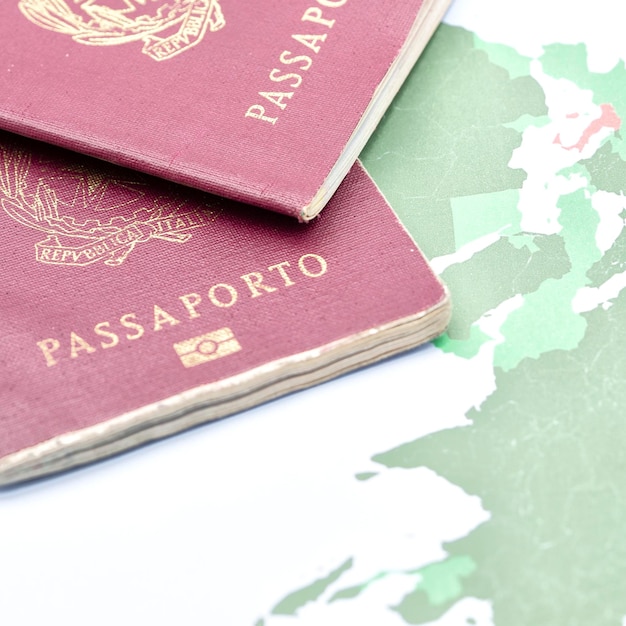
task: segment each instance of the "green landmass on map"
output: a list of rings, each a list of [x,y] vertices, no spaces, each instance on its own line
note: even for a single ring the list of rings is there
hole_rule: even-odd
[[[544,95],[539,85],[529,75],[511,79],[507,70],[492,63],[484,51],[474,47],[474,35],[461,29],[442,25],[421,57],[417,68],[405,83],[361,156],[362,161],[404,223],[416,237],[428,258],[456,251],[455,229],[451,207],[451,198],[519,189],[525,178],[525,172],[507,167],[511,154],[521,144],[521,133],[505,126],[525,115],[540,117],[547,114]],[[485,99],[485,93],[494,94]]]
[[[507,302],[516,302],[498,329],[501,336],[492,356],[496,390],[477,407],[468,410],[469,425],[441,431],[374,456],[381,470],[426,467],[480,499],[492,517],[464,538],[444,546],[448,556],[441,561],[405,573],[417,576],[415,586],[393,610],[406,624],[424,624],[440,618],[459,598],[473,597],[490,601],[496,626],[622,626],[626,615],[626,542],[623,529],[626,512],[624,422],[626,400],[626,298],[625,291],[587,312],[577,312],[572,303],[582,288],[598,288],[626,272],[626,228],[622,228],[606,251],[600,249],[595,235],[601,219],[592,197],[599,192],[623,197],[626,192],[626,145],[619,130],[608,136],[592,154],[556,174],[581,185],[557,198],[559,232],[548,235],[524,231],[518,201],[528,172],[508,165],[527,128],[544,126],[550,119],[543,88],[530,74],[531,61],[506,46],[486,42],[460,28],[442,24],[360,158],[428,258],[444,259],[469,247],[468,256],[444,266],[442,276],[450,288],[454,309],[450,330],[436,342],[440,349],[472,360],[486,342],[494,340],[480,328],[480,321]],[[569,80],[592,93],[595,105],[610,104],[620,119],[626,119],[626,67],[622,62],[605,75],[589,71],[585,45],[549,45],[539,61],[547,75]],[[387,573],[381,571],[374,579],[343,587],[339,575],[329,602],[355,602],[367,586]],[[293,612],[314,598],[303,595]],[[358,474],[360,480],[372,477],[373,472]]]
[[[480,315],[515,292],[524,295],[524,306],[510,314],[500,330],[506,338],[494,355],[496,390],[480,407],[469,412],[470,426],[443,431],[384,453],[373,459],[387,467],[428,467],[472,494],[479,495],[492,518],[464,539],[447,546],[451,558],[469,557],[478,564],[459,596],[473,596],[492,601],[495,624],[621,624],[626,612],[625,556],[626,546],[621,529],[626,510],[626,495],[621,487],[621,476],[626,464],[626,451],[611,433],[620,432],[626,400],[626,391],[622,383],[626,375],[625,338],[626,298],[622,295],[606,309],[600,308],[586,314],[575,314],[571,302],[579,287],[600,285],[626,269],[626,228],[603,256],[594,241],[598,218],[587,193],[581,190],[559,199],[561,229],[546,248],[552,256],[538,271],[515,263],[502,240],[443,273],[453,294],[462,302],[449,338],[470,340],[469,328]],[[565,76],[594,91],[596,104],[611,103],[618,114],[626,116],[626,73],[621,65],[608,74],[592,76],[587,69],[584,46],[550,46],[543,60],[554,77]],[[626,192],[626,151],[618,132],[588,159],[579,161],[591,192],[598,190],[619,194]],[[445,611],[422,605],[402,614],[407,623],[418,624],[433,620]],[[515,267],[524,267],[533,283],[511,288]],[[425,236],[407,219],[408,227],[421,246]],[[454,28],[443,26],[438,33],[455,39]],[[513,58],[500,49],[488,58]],[[472,286],[478,283],[486,286],[473,297]],[[450,222],[445,216],[437,225],[446,229]],[[500,210],[503,219],[515,205]],[[538,252],[526,249],[527,261]],[[487,51],[491,45],[481,42],[480,48]],[[403,210],[392,204],[403,218]]]
[[[340,578],[343,573],[351,568],[353,563],[352,559],[348,559],[337,568],[324,577],[317,580],[303,588],[295,591],[283,599],[273,608],[272,613],[278,615],[294,615],[303,605],[315,600],[326,591],[329,586]]]
[[[626,389],[623,383],[626,372],[626,298],[622,298],[607,310],[600,308],[586,315],[588,333],[574,351],[553,351],[536,359],[527,359],[513,371],[496,370],[496,392],[477,410],[470,411],[471,426],[442,431],[375,456],[376,461],[387,467],[428,467],[472,494],[478,495],[493,517],[462,540],[445,546],[451,557],[469,557],[478,565],[471,575],[463,579],[463,594],[492,601],[495,625],[524,626],[531,624],[621,626],[626,610],[626,541],[624,537],[626,448],[622,438]],[[407,623],[419,624],[433,619],[432,606],[406,615]]]
[[[555,78],[562,78],[570,80],[581,88],[592,91],[594,95],[594,100],[597,104],[610,103],[622,120],[626,118],[626,81],[626,65],[622,60],[612,70],[606,73],[595,73],[590,71],[588,67],[586,46],[582,43],[575,46],[559,44],[554,44],[547,46],[541,60],[544,71]]]

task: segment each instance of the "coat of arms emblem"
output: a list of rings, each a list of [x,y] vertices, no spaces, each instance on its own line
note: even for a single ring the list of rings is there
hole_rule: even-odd
[[[217,31],[225,25],[223,13],[217,0],[19,0],[19,9],[30,20],[41,27],[71,36],[78,43],[95,46],[106,46],[143,41],[143,53],[158,61],[169,59],[198,44],[208,31]]]
[[[35,260],[48,265],[81,267],[99,263],[112,267],[121,265],[138,245],[156,241],[182,243],[189,241],[194,230],[212,223],[222,210],[190,201],[186,194],[178,195],[168,183],[164,194],[145,181],[114,166],[98,163],[95,167],[85,158],[64,158],[58,154],[50,158],[46,156],[46,146],[31,151],[16,143],[27,140],[5,140],[0,136],[0,210],[20,224],[40,233],[44,238],[35,243]]]

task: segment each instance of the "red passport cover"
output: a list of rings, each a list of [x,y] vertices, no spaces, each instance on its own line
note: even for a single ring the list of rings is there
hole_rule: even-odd
[[[213,193],[300,217],[326,178],[409,35],[410,29],[422,9],[422,0],[256,0],[249,2],[206,0],[6,0],[0,4],[0,127]],[[428,17],[425,31],[433,30],[439,19]],[[411,67],[404,67],[392,93]],[[368,136],[364,134],[356,144],[363,146]]]
[[[151,421],[152,432],[129,443],[111,443],[98,457],[189,426],[172,424],[178,414],[199,410],[197,421],[205,421],[326,378],[417,344],[443,331],[446,315],[419,337],[409,325],[427,323],[427,313],[447,303],[447,293],[362,167],[357,163],[331,201],[332,209],[309,225],[152,178],[0,131],[0,228],[4,237],[0,255],[1,294],[0,307],[0,484],[9,481],[13,465],[42,458],[40,472],[46,473],[46,457],[62,459],[68,447],[79,448],[85,432],[89,441],[131,435]],[[359,359],[358,351],[366,352],[391,325],[401,333],[367,359]],[[326,354],[337,355],[336,360],[355,352],[340,368],[317,367]],[[231,404],[211,408],[211,403],[226,396]],[[83,462],[79,453],[68,465]],[[257,396],[248,392],[256,384]]]

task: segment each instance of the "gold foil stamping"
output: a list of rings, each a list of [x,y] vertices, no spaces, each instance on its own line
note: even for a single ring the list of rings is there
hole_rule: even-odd
[[[189,368],[227,356],[241,350],[241,346],[230,328],[225,327],[218,330],[214,331],[176,343],[173,346],[181,361],[185,368]]]

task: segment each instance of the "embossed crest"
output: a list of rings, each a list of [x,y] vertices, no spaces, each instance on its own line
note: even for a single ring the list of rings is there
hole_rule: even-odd
[[[66,0],[19,0],[19,8],[26,17],[40,27],[68,35],[79,43],[96,46],[117,45],[132,42],[143,41],[143,53],[158,61],[169,59],[198,44],[208,31],[217,31],[225,25],[225,20],[218,0],[74,0],[75,9]]]
[[[46,237],[35,244],[36,259],[44,264],[66,266],[86,266],[100,262],[110,266],[120,266],[137,245],[151,241],[185,243],[191,239],[193,230],[213,222],[221,210],[190,203],[174,194],[155,194],[152,188],[138,177],[123,177],[121,169],[99,163],[95,169],[71,159],[47,159],[38,153],[28,151],[8,141],[1,141],[0,146],[0,206],[15,222],[44,233]]]

